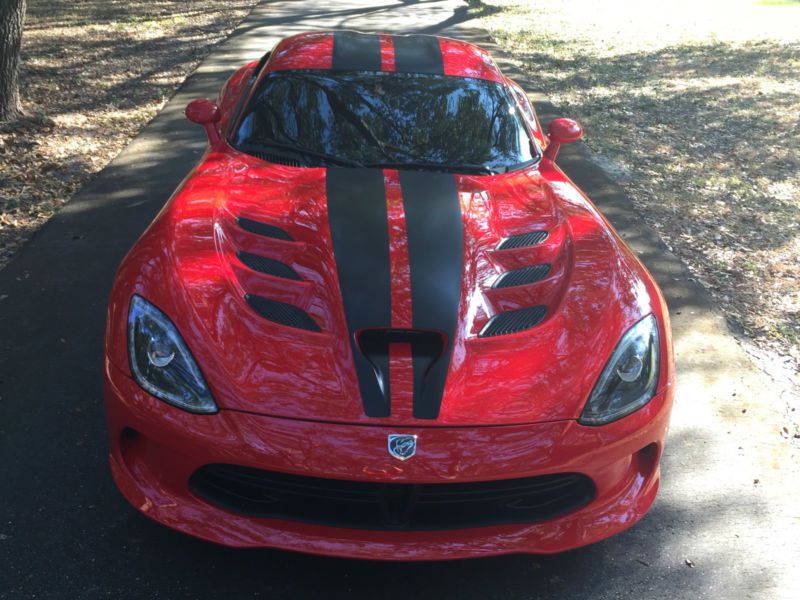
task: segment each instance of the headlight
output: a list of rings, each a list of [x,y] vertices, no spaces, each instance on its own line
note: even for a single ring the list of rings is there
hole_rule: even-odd
[[[151,394],[170,404],[194,413],[215,413],[217,408],[206,383],[195,361],[176,329],[167,316],[153,305],[139,296],[133,295],[131,302],[128,320],[128,347],[130,364],[133,375],[138,384]]]
[[[585,425],[601,425],[614,421],[631,413],[645,405],[653,397],[658,380],[659,362],[659,339],[656,318],[651,314],[637,323],[627,331],[616,347],[598,380],[581,415],[579,422]]]

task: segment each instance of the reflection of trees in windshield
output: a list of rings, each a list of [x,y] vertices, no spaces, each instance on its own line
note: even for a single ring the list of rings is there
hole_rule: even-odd
[[[274,142],[363,163],[419,163],[457,165],[462,164],[482,165],[498,170],[534,159],[530,142],[508,93],[497,83],[476,79],[423,74],[308,71],[283,71],[266,76],[248,106],[236,136],[237,145],[252,149]],[[313,164],[325,164],[318,159]]]

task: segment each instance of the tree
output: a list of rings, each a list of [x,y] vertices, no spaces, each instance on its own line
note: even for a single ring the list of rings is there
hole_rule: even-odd
[[[20,114],[21,110],[18,87],[21,39],[26,5],[26,0],[0,0],[0,122],[4,122],[14,119]]]

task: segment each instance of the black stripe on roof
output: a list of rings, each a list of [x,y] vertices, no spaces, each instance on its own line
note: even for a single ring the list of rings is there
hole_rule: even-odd
[[[418,35],[400,35],[392,36],[395,56],[395,68],[397,72],[444,74],[443,58],[439,41],[437,37],[416,34]]]
[[[336,31],[333,35],[333,47],[332,70],[381,71],[380,37],[375,34],[368,34],[351,31]]]

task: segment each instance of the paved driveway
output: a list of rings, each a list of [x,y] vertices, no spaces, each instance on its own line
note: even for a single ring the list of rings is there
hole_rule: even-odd
[[[665,459],[663,490],[650,515],[632,530],[594,546],[555,557],[512,556],[450,563],[384,564],[321,558],[271,551],[235,551],[196,541],[151,523],[128,506],[114,489],[107,469],[100,378],[105,303],[116,265],[200,154],[204,144],[203,131],[182,119],[183,106],[193,97],[214,95],[234,66],[263,54],[278,38],[301,30],[341,27],[371,30],[441,32],[480,41],[485,37],[467,17],[466,6],[457,1],[266,2],[258,6],[231,38],[214,52],[142,134],[39,233],[0,274],[0,492],[0,598],[247,598],[252,597],[521,598],[798,598],[798,449],[779,435],[786,408],[769,381],[754,369],[684,269],[640,222],[624,195],[590,162],[581,146],[563,151],[561,163],[613,221],[653,271],[667,294],[673,315],[680,384],[674,422]],[[554,113],[544,98],[536,98],[545,120]],[[525,86],[525,75],[504,61],[508,71]]]

